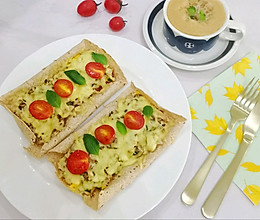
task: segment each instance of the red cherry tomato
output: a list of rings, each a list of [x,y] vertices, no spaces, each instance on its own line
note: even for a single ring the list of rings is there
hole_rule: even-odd
[[[76,150],[71,154],[70,155],[67,159],[67,161],[66,165],[68,170],[73,174],[81,174],[87,171],[88,167],[89,167],[89,163],[88,158],[89,158],[88,154],[84,151],[80,150]]]
[[[129,4],[122,4],[122,0],[105,0],[104,5],[104,6],[109,13],[115,14],[119,12],[121,10],[122,6],[125,6]]]
[[[95,1],[91,0],[86,0],[82,2],[78,5],[77,10],[78,14],[79,14],[84,17],[88,17],[94,15],[97,9],[97,6],[102,3],[96,4]]]
[[[126,127],[133,130],[137,130],[141,129],[144,125],[145,120],[144,119],[144,118],[139,112],[135,111],[130,111],[126,113],[124,117],[124,123]]]
[[[110,144],[114,141],[115,137],[115,130],[109,125],[103,125],[99,126],[99,127],[95,129],[95,136],[98,141],[105,145],[109,145]]]
[[[105,72],[105,68],[104,67],[101,63],[95,62],[90,62],[85,66],[85,70],[87,74],[91,77],[95,79],[101,79]]]
[[[115,17],[114,17],[110,20],[109,25],[111,29],[111,30],[115,31],[119,31],[124,28],[126,21],[124,21],[122,17],[117,16]]]
[[[53,107],[47,102],[43,100],[37,100],[33,102],[32,102],[29,107],[29,111],[33,117],[37,119],[42,120],[49,118],[52,115],[53,111]]]
[[[73,90],[73,85],[71,81],[64,79],[58,79],[54,84],[54,90],[60,97],[64,97],[66,98],[70,96],[72,94]]]

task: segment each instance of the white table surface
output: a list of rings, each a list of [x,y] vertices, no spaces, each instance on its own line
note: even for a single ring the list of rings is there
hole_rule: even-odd
[[[112,15],[105,12],[102,4],[98,9],[97,14],[92,17],[85,19],[77,15],[76,8],[81,0],[67,0],[63,1],[51,0],[0,0],[0,84],[14,68],[18,64],[25,58],[32,53],[43,46],[58,39],[77,34],[100,33],[111,34],[129,39],[147,47],[143,36],[142,29],[143,16],[151,3],[151,0],[124,0],[130,4],[118,14],[128,21],[125,28],[119,32],[112,32],[108,26],[108,22]],[[147,219],[203,219],[201,212],[201,207],[210,191],[223,172],[219,166],[215,163],[196,203],[191,207],[186,206],[181,203],[180,196],[181,193],[208,154],[197,138],[193,135],[188,159],[181,176],[166,198],[156,207],[142,218]],[[202,86],[249,52],[254,51],[260,54],[260,15],[259,17],[260,4],[260,0],[227,0],[233,19],[245,23],[247,30],[246,35],[235,55],[228,61],[222,65],[214,69],[205,71],[193,72],[181,70],[171,67],[184,88],[187,96],[189,96]],[[260,219],[260,205],[257,207],[253,205],[234,183],[232,184],[215,219]],[[0,219],[28,219],[14,207],[8,201],[0,191]],[[155,0],[155,2],[160,2],[160,0]]]

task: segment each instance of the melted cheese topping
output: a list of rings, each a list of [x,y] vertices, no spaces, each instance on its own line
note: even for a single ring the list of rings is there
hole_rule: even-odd
[[[29,90],[25,88],[17,93],[10,102],[10,107],[16,115],[22,119],[32,130],[41,142],[48,142],[52,136],[60,132],[65,126],[68,118],[80,114],[84,114],[88,110],[86,105],[93,104],[88,100],[93,94],[105,91],[109,86],[109,83],[115,80],[113,74],[113,70],[107,65],[105,66],[106,72],[104,76],[100,79],[94,79],[88,76],[85,71],[85,65],[90,62],[94,62],[92,55],[92,51],[84,51],[73,58],[67,61],[67,65],[58,68],[51,77],[42,80]],[[53,90],[53,86],[57,79],[67,79],[71,81],[63,72],[67,70],[77,70],[86,80],[86,85],[79,85],[73,82],[73,92],[69,98],[61,98],[61,104],[60,108],[53,108],[53,113],[51,117],[45,120],[38,120],[33,117],[32,116],[29,111],[29,104],[36,100],[46,100],[46,90]]]
[[[90,154],[89,164],[89,168],[83,175],[74,175],[69,172],[66,166],[66,161],[71,152],[78,150],[86,151],[83,141],[83,138],[75,136],[75,141],[70,150],[58,163],[60,177],[65,180],[70,187],[72,191],[79,193],[92,190],[97,187],[103,189],[107,186],[115,174],[119,173],[122,168],[138,163],[141,167],[147,154],[154,151],[160,143],[162,144],[170,128],[175,123],[164,116],[166,115],[154,106],[152,106],[154,111],[151,117],[144,116],[145,120],[145,125],[139,130],[133,130],[127,129],[126,135],[120,134],[116,128],[116,121],[118,120],[122,122],[124,116],[127,111],[134,110],[141,112],[144,106],[151,105],[147,99],[143,96],[138,94],[134,98],[130,97],[119,100],[117,106],[117,110],[109,113],[109,115],[102,118],[96,123],[91,125],[85,132],[94,135],[95,129],[101,125],[106,124],[112,126],[115,131],[115,139],[113,143],[109,145],[102,145],[100,142],[100,150],[98,155],[94,155]]]

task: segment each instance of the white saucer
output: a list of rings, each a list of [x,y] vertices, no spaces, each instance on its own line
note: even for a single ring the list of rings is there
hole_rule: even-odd
[[[163,34],[163,14],[162,10],[164,1],[153,3],[147,11],[144,18],[143,25],[143,34],[146,42],[151,51],[158,55],[162,60],[171,66],[186,70],[196,71],[200,71],[214,68],[222,64],[230,59],[234,54],[237,51],[240,41],[232,42],[234,41],[227,41],[219,39],[214,46],[210,50],[197,53],[198,54],[186,54],[179,51],[168,44]]]

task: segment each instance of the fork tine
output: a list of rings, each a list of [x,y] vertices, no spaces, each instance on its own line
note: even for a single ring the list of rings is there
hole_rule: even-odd
[[[259,82],[258,81],[257,79],[254,84],[253,84],[250,89],[246,94],[245,92],[245,97],[247,94],[247,96],[251,94],[253,92],[254,94],[255,90],[255,87],[254,89],[255,85]],[[259,87],[258,85],[257,87]]]
[[[256,85],[258,81],[257,79],[254,83],[255,78],[256,77],[254,77],[245,88],[241,94],[242,94],[242,97],[238,104],[239,104],[240,107],[244,106],[249,97],[251,97],[251,96],[255,91],[255,85]],[[251,85],[252,84],[254,85]]]
[[[235,101],[237,104],[240,103],[240,102],[243,98],[248,89],[249,87],[250,89],[250,87],[253,82],[255,78],[254,76],[244,89],[238,96],[236,100]]]
[[[260,86],[259,83],[255,90],[253,94],[249,97],[246,104],[247,108],[247,112],[248,111],[250,112],[253,108],[259,99],[260,95],[259,92],[260,94],[259,90]]]
[[[244,95],[250,87],[253,82],[255,79],[255,78],[254,76],[244,89],[241,94]]]
[[[253,108],[257,101],[256,102],[256,98],[259,93],[259,85],[258,83],[259,79],[256,79],[256,81],[253,83],[253,81],[251,80],[249,84],[254,84],[250,87],[246,87],[246,91],[249,88],[250,88],[249,91],[247,91],[244,93],[244,95],[240,101],[237,105],[246,112],[249,113]],[[255,77],[253,78],[254,80],[255,78]],[[257,87],[256,85],[257,83]]]

